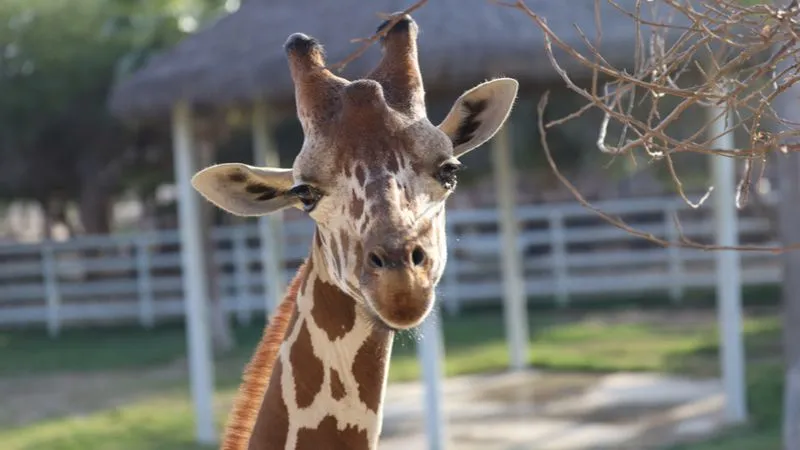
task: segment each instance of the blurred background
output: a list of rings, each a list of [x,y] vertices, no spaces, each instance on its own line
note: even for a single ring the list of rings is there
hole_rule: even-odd
[[[0,446],[3,450],[152,449],[214,449],[244,368],[286,283],[307,254],[314,224],[296,210],[258,220],[236,218],[202,202],[187,181],[196,170],[212,163],[237,162],[290,166],[304,139],[294,113],[293,91],[282,47],[287,35],[299,31],[321,39],[333,63],[358,48],[350,40],[371,35],[380,20],[376,13],[404,10],[410,3],[395,1],[316,3],[304,0],[3,0],[0,4]],[[492,76],[505,75],[520,80],[520,98],[504,130],[481,150],[471,152],[448,214],[449,259],[434,317],[443,345],[439,382],[424,383],[417,347],[438,336],[397,335],[390,375],[382,448],[436,448],[435,428],[453,449],[779,449],[784,381],[780,285],[785,281],[781,255],[764,252],[721,253],[660,245],[621,230],[580,204],[546,163],[537,126],[537,102],[549,90],[548,120],[569,115],[586,101],[569,89],[547,60],[542,33],[523,12],[478,0],[437,0],[412,13],[422,29],[419,42],[431,121],[438,124],[461,92]],[[664,240],[675,241],[682,235],[700,243],[714,243],[722,225],[711,203],[694,209],[678,196],[669,169],[638,156],[613,158],[596,150],[602,114],[592,109],[579,118],[548,130],[548,144],[559,168],[594,206]],[[780,178],[769,164],[733,228],[737,242],[750,245],[780,245],[776,211]],[[598,28],[594,1],[527,1],[567,43],[583,45],[575,24],[590,37]],[[603,57],[621,67],[634,63],[633,20],[602,0]],[[673,161],[689,198],[700,198],[711,183],[712,159],[700,154],[679,154]],[[702,107],[691,107],[669,133],[690,137],[708,117]],[[362,76],[380,57],[375,45],[343,70],[347,78]],[[590,83],[592,73],[562,54],[562,63],[577,83]],[[190,377],[206,371],[214,392],[190,394]],[[438,391],[444,413],[432,416],[425,404]],[[200,282],[209,295],[190,298],[183,294]],[[746,145],[750,136],[737,131],[732,142]],[[207,308],[209,321],[204,324],[198,308]],[[669,100],[658,105],[669,113]]]

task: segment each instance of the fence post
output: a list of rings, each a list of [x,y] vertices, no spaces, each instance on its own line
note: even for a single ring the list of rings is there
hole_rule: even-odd
[[[57,337],[60,333],[61,324],[60,319],[61,297],[58,285],[58,277],[57,262],[55,254],[55,250],[49,241],[42,246],[42,268],[44,285],[46,296],[46,309],[48,334],[52,337]]]
[[[683,270],[681,256],[681,249],[677,246],[671,245],[667,248],[668,260],[668,269],[670,281],[669,288],[669,296],[673,303],[680,303],[684,294],[684,289]],[[664,211],[664,222],[667,241],[672,244],[677,243],[679,238],[678,230],[673,218],[677,212],[677,207],[673,204],[669,204]]]
[[[443,372],[444,339],[441,322],[437,317],[439,312],[435,304],[429,316],[420,326],[422,337],[416,344],[417,356],[421,364],[423,382],[425,391],[423,397],[425,409],[425,427],[427,442],[427,450],[446,450],[449,439],[446,426],[446,413],[444,409],[444,398],[442,386]]]
[[[139,310],[140,322],[142,326],[149,329],[153,327],[155,322],[154,303],[151,271],[150,246],[152,238],[150,233],[143,233],[136,241],[137,286],[139,301]]]
[[[246,325],[250,323],[252,316],[252,312],[250,302],[250,292],[248,283],[249,275],[247,256],[247,230],[246,225],[238,225],[233,228],[233,246],[234,266],[236,285],[237,303],[236,307],[237,313],[237,320],[242,325]]]
[[[569,303],[569,276],[567,260],[566,239],[563,216],[561,211],[555,209],[550,212],[548,217],[551,240],[551,251],[552,269],[555,285],[555,294],[557,306],[562,307],[566,307]]]
[[[456,239],[454,232],[454,226],[448,221],[446,224],[446,238],[448,242],[448,256],[443,279],[444,303],[443,301],[444,311],[449,315],[457,315],[460,311],[461,302],[458,296],[458,259],[455,253],[457,249],[455,245]]]

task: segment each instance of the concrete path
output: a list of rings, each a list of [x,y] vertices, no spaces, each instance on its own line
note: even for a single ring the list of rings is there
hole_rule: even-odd
[[[447,428],[451,450],[516,450],[653,449],[677,442],[706,437],[721,429],[723,400],[721,383],[717,380],[694,380],[663,375],[622,373],[609,375],[565,374],[528,371],[521,373],[510,373],[461,377],[448,380],[444,385]],[[387,394],[381,450],[426,450],[422,407],[424,391],[420,383],[390,384]]]

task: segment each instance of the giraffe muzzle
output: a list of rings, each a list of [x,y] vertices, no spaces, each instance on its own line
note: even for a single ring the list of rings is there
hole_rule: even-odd
[[[370,305],[380,320],[390,327],[396,329],[408,329],[419,325],[429,313],[433,303],[433,284],[431,278],[431,259],[426,250],[420,244],[406,243],[405,245],[393,247],[375,246],[365,255],[366,259],[364,278],[364,286]]]
[[[385,270],[391,270],[404,268],[412,268],[423,267],[427,259],[427,254],[421,246],[417,245],[412,245],[388,250],[384,247],[380,246],[374,248],[368,253],[367,258],[368,267],[372,270],[378,272]]]

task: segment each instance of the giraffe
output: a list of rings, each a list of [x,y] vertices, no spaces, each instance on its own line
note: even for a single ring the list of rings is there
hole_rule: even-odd
[[[193,187],[214,205],[236,216],[261,216],[285,208],[301,208],[316,224],[308,256],[296,273],[245,370],[239,393],[233,405],[222,444],[223,450],[332,449],[376,449],[380,436],[384,395],[394,333],[418,326],[430,313],[446,260],[445,203],[456,187],[461,156],[487,142],[507,120],[517,95],[518,82],[511,78],[498,78],[486,81],[461,94],[442,123],[434,125],[427,119],[424,90],[417,54],[418,26],[408,14],[396,13],[380,26],[382,59],[365,78],[348,81],[326,69],[323,48],[317,40],[299,32],[288,37],[284,46],[295,91],[297,115],[304,133],[304,143],[291,168],[259,167],[238,163],[217,164],[200,170],[192,179]]]

